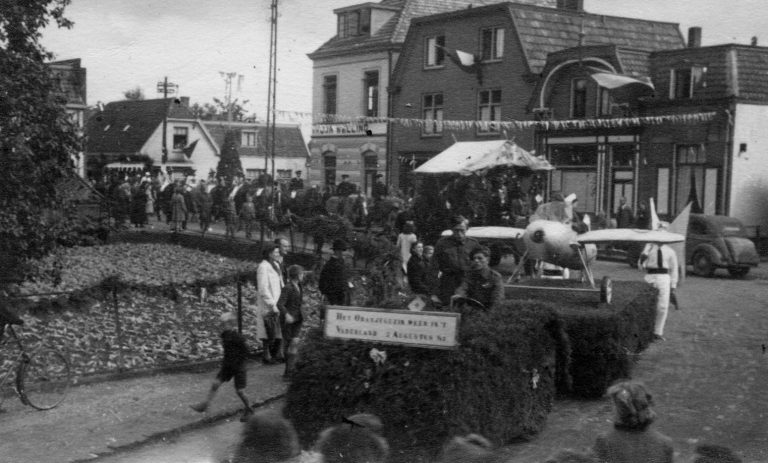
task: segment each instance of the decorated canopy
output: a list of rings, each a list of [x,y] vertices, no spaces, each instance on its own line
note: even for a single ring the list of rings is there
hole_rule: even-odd
[[[510,140],[493,140],[491,141],[457,142],[416,169],[414,173],[431,174],[456,173],[463,175],[468,175],[499,166],[510,166],[527,167],[533,170],[552,170],[553,166],[548,161],[525,150]]]

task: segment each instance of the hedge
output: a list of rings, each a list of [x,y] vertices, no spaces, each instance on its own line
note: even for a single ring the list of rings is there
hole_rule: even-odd
[[[655,317],[655,290],[645,282],[613,281],[613,300],[611,304],[598,303],[599,297],[594,294],[560,291],[544,291],[526,292],[522,290],[507,289],[507,298],[535,298],[540,301],[549,301],[563,321],[572,349],[570,376],[573,382],[571,391],[562,390],[558,392],[585,398],[601,397],[609,385],[619,379],[630,377],[635,354],[642,352],[651,342]],[[580,282],[570,281],[537,280],[525,283],[529,285],[583,286]]]
[[[395,460],[408,461],[434,457],[440,446],[452,435],[478,432],[500,445],[527,438],[540,431],[553,404],[558,381],[567,386],[567,361],[569,350],[566,336],[556,312],[543,303],[510,303],[491,313],[477,312],[463,316],[459,333],[460,347],[455,350],[438,350],[323,338],[320,328],[312,331],[301,348],[298,363],[287,393],[285,414],[295,424],[304,446],[310,446],[321,429],[340,422],[342,417],[359,412],[373,413],[381,417],[385,425],[384,434],[392,447]],[[377,366],[369,356],[372,348],[387,352],[387,361]]]

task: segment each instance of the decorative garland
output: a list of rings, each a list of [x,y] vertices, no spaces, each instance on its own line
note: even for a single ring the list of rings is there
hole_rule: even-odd
[[[279,117],[295,122],[310,120],[321,120],[328,124],[346,123],[351,124],[392,123],[407,127],[419,127],[432,126],[438,122],[444,129],[455,130],[463,130],[476,129],[489,130],[493,128],[512,130],[530,129],[534,128],[546,130],[614,128],[661,125],[666,124],[692,124],[712,121],[717,116],[716,112],[707,112],[654,116],[589,119],[539,121],[533,120],[489,121],[465,120],[440,120],[401,118],[352,116],[333,114],[316,114],[304,112],[278,110]]]

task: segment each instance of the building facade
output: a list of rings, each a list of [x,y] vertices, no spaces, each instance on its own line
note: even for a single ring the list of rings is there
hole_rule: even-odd
[[[516,3],[504,3],[420,18],[412,21],[404,52],[396,68],[393,84],[397,92],[394,98],[393,117],[405,119],[436,120],[434,124],[403,125],[393,128],[393,143],[397,148],[396,157],[401,160],[399,181],[408,182],[407,172],[446,148],[454,142],[498,138],[513,139],[524,148],[541,154],[547,145],[538,142],[536,132],[529,126],[507,128],[507,121],[530,121],[537,118],[551,107],[563,105],[568,111],[555,114],[562,119],[595,117],[595,102],[588,88],[579,88],[581,106],[572,111],[571,78],[565,75],[566,70],[579,69],[611,59],[615,68],[623,58],[654,51],[680,47],[684,43],[677,24],[595,15],[583,11],[581,2],[558,2],[556,9]],[[573,173],[565,174],[558,189],[570,190],[579,194],[581,207],[596,209],[599,194],[589,169],[597,169],[596,159],[594,165],[574,166]],[[580,54],[592,48],[607,56],[589,61]],[[455,124],[439,123],[440,119],[447,121],[474,121],[463,128]],[[615,56],[617,46],[632,47],[631,53]],[[543,94],[544,101],[531,102],[535,93]],[[620,133],[622,144],[630,133]],[[555,81],[553,74],[562,79]]]
[[[111,102],[90,117],[87,126],[86,154],[88,175],[95,178],[101,175],[103,169],[123,171],[160,171],[175,179],[193,177],[206,180],[217,168],[226,131],[236,131],[237,149],[246,177],[255,177],[265,171],[271,175],[274,167],[276,177],[291,177],[306,167],[308,156],[308,151],[298,125],[279,124],[274,127],[274,156],[272,156],[272,141],[265,122],[251,122],[205,121],[195,118],[190,110],[188,97],[163,99]]]
[[[392,154],[394,140],[388,137],[393,125],[382,119],[392,115],[390,77],[399,58],[410,22],[417,17],[490,4],[496,1],[436,0],[383,0],[378,3],[363,3],[333,10],[337,17],[337,34],[309,56],[313,63],[313,127],[310,145],[311,156],[309,178],[311,183],[324,186],[338,184],[341,175],[348,175],[350,181],[369,195],[376,174],[384,174],[388,184],[398,186],[399,168],[393,164],[400,162]],[[556,0],[526,0],[531,4],[555,6]],[[363,117],[374,118],[381,117],[382,121],[360,122]]]
[[[85,114],[87,110],[87,88],[86,84],[87,70],[81,66],[81,59],[72,59],[48,63],[48,67],[52,74],[60,94],[66,99],[65,108],[67,113],[73,122],[79,129],[82,135],[85,125]],[[77,172],[81,177],[85,177],[85,161],[83,152],[79,152],[77,157],[73,158],[73,162]]]

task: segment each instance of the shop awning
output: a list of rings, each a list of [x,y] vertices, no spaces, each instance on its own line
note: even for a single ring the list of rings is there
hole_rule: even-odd
[[[415,169],[413,173],[432,174],[457,173],[463,175],[468,175],[495,167],[506,166],[526,167],[535,170],[551,170],[555,168],[546,160],[536,156],[509,140],[495,140],[491,141],[457,142],[445,150]]]

